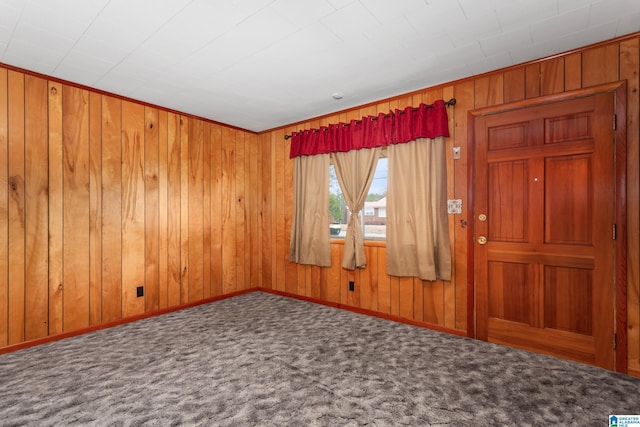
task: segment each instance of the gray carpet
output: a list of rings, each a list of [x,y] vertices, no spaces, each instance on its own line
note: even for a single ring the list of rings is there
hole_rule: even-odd
[[[606,426],[610,414],[640,414],[640,379],[559,359],[503,347],[260,292],[248,294],[0,356],[0,425],[66,426],[75,425],[155,426],[162,425],[269,426],[382,426],[401,425],[434,426],[548,426],[553,425]]]

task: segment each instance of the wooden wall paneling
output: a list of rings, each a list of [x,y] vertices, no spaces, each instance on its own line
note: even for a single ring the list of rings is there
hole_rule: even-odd
[[[242,270],[243,276],[241,283],[241,289],[246,289],[250,288],[251,278],[251,267],[252,263],[251,256],[251,251],[253,239],[251,232],[251,225],[253,221],[251,210],[251,201],[252,197],[251,192],[250,147],[250,134],[246,132],[242,132],[243,136],[243,161],[241,165],[243,173],[241,177],[242,181],[243,195],[242,199],[243,203],[242,215],[244,219],[244,223],[242,227],[242,231],[244,247],[241,257],[243,260]]]
[[[283,155],[284,177],[284,204],[281,213],[284,218],[284,247],[285,291],[293,294],[304,295],[305,290],[304,277],[304,271],[301,271],[301,277],[298,279],[298,264],[289,261],[289,256],[290,238],[293,216],[293,206],[294,202],[293,191],[293,160],[289,158],[291,142],[290,138],[285,141],[284,137],[279,141],[283,148],[282,157]],[[285,134],[290,134],[295,128],[285,128]]]
[[[167,139],[168,167],[167,181],[168,185],[167,192],[167,205],[168,209],[167,222],[167,301],[169,307],[181,304],[181,264],[182,260],[181,251],[181,170],[182,166],[181,155],[181,134],[180,115],[173,113],[168,113],[167,130]]]
[[[341,267],[341,259],[340,257],[341,253],[340,248],[344,245],[333,243],[331,245],[331,265],[327,270],[327,288],[326,301],[334,303],[340,303],[340,299]]]
[[[234,202],[235,192],[235,167],[236,131],[228,128],[223,128],[222,133],[222,168],[221,170],[222,176],[222,258],[223,294],[236,291],[236,210],[236,203]]]
[[[25,340],[40,338],[48,335],[48,176],[47,81],[41,78],[25,75],[25,197]]]
[[[203,123],[203,134],[203,225],[203,299],[211,298],[211,264],[212,236],[211,231],[212,227],[211,208],[212,183],[211,174],[211,152],[212,148],[211,143],[211,130],[212,124],[208,123]]]
[[[7,70],[0,67],[0,346],[6,346],[8,342],[9,308],[9,272],[8,257],[9,247],[8,236],[9,218],[8,211],[9,207],[8,162],[8,89]]]
[[[640,244],[639,240],[640,232],[640,170],[639,166],[640,162],[640,80],[639,72],[640,64],[640,38],[637,37],[620,43],[620,80],[627,80],[627,175],[626,179],[627,187],[627,237],[628,241],[627,260],[627,310],[628,364],[629,372],[640,376]]]
[[[578,53],[571,54],[564,57],[564,64],[565,78],[564,85],[565,91],[575,90],[583,87],[582,84],[582,52],[576,52]]]
[[[311,266],[310,269],[311,271],[309,281],[310,279],[310,285],[307,290],[307,295],[314,299],[326,300],[327,288],[326,276],[327,268],[315,266]]]
[[[102,95],[90,91],[89,96],[89,305],[89,321],[90,325],[102,324]]]
[[[122,106],[122,302],[123,318],[143,313],[145,309],[144,298],[137,297],[137,287],[145,285],[145,205],[144,166],[145,144],[144,139],[145,129],[144,106],[128,101],[123,101]]]
[[[541,91],[540,86],[541,75],[539,63],[536,63],[525,66],[525,98],[527,99],[536,97],[540,96]]]
[[[49,313],[48,318],[50,335],[54,335],[62,332],[63,276],[62,266],[63,242],[63,178],[62,174],[63,168],[62,135],[62,85],[49,81],[48,86],[48,192],[49,196],[48,207],[48,229],[49,235],[48,239],[49,245],[48,250],[49,270],[48,275],[49,299]]]
[[[455,168],[458,160],[453,161],[453,149],[455,138],[455,106],[447,108],[448,121],[448,125],[450,132],[450,137],[445,140],[446,144],[447,180],[447,199],[455,199]],[[455,329],[456,307],[457,303],[456,296],[456,290],[459,285],[458,279],[455,275],[456,271],[453,267],[454,263],[452,263],[451,280],[447,282],[442,282],[444,294],[444,326]],[[457,215],[448,215],[449,235],[451,250],[452,261],[455,256],[455,236]],[[453,98],[455,94],[454,86],[447,86],[443,88],[443,94],[445,99]],[[423,294],[415,294],[415,299],[423,303]]]
[[[400,278],[393,276],[389,276],[390,280],[390,315],[400,316]]]
[[[144,240],[145,244],[144,257],[145,274],[144,281],[144,298],[145,312],[154,311],[160,309],[160,283],[159,279],[160,269],[160,234],[159,215],[160,211],[159,160],[160,153],[159,138],[160,125],[159,120],[159,112],[156,108],[145,107],[144,112],[144,223],[145,233]]]
[[[414,277],[413,282],[413,320],[419,321],[423,321],[424,317],[424,281]]]
[[[311,295],[311,266],[309,265],[297,264],[298,286],[298,295],[309,296]]]
[[[474,80],[475,86],[474,108],[480,108],[488,106],[503,104],[503,92],[504,88],[503,81],[503,76],[502,72],[497,74],[492,74],[481,77]]]
[[[158,308],[161,309],[168,307],[168,218],[168,164],[169,160],[168,155],[168,112],[163,110],[159,110],[157,119],[158,139],[158,230],[159,228],[158,241]]]
[[[251,197],[250,213],[251,223],[250,233],[251,239],[251,251],[250,255],[251,261],[251,269],[249,282],[248,284],[250,288],[260,287],[262,283],[261,279],[262,261],[262,237],[261,233],[262,227],[262,217],[261,200],[262,188],[260,160],[262,158],[261,147],[257,134],[251,134],[248,141],[250,165],[249,166],[249,185]]]
[[[346,304],[353,307],[360,307],[360,301],[361,287],[360,276],[361,270],[345,270],[345,279],[342,283],[346,298]],[[349,292],[347,283],[352,281],[354,282],[354,290]]]
[[[560,93],[564,91],[565,82],[564,57],[548,59],[540,64],[540,91],[542,96]]]
[[[274,288],[280,291],[286,291],[285,271],[285,267],[288,261],[289,248],[285,247],[288,241],[285,218],[286,202],[285,169],[288,158],[284,142],[284,130],[279,130],[275,132],[275,143],[276,153],[274,170],[275,180],[275,244],[274,253],[276,261],[275,267]]]
[[[338,264],[339,268],[339,272],[338,289],[340,298],[339,300],[341,304],[345,305],[349,305],[349,293],[348,288],[349,274],[349,270],[342,267],[342,262],[344,254],[344,244],[339,245],[339,260]],[[354,282],[354,287],[358,284]]]
[[[378,271],[377,246],[365,246],[365,253],[367,260],[367,267],[359,272],[360,307],[368,310],[377,311],[378,305],[378,291],[377,287]]]
[[[378,301],[377,305],[379,313],[387,314],[391,314],[391,295],[390,276],[386,274],[386,247],[380,247],[377,251],[377,279]]]
[[[525,67],[519,67],[507,70],[503,74],[503,90],[504,102],[506,103],[518,101],[525,99]]]
[[[122,119],[122,101],[112,97],[102,96],[102,184],[103,188],[102,219],[102,322],[109,322],[122,318],[122,154],[121,141]]]
[[[251,134],[247,132],[243,132],[244,136],[244,163],[243,167],[244,175],[244,181],[243,185],[244,189],[244,216],[245,220],[244,227],[244,232],[245,250],[243,254],[244,258],[244,263],[243,267],[244,277],[242,284],[242,289],[249,289],[251,286],[251,274],[253,262],[252,257],[252,248],[254,244],[254,237],[252,233],[252,226],[254,219],[252,208],[253,195],[251,185]]]
[[[414,281],[414,277],[399,277],[399,315],[404,318],[413,319],[414,307],[413,301],[414,297],[414,287],[413,285]]]
[[[444,291],[443,282],[439,280],[434,281],[424,281],[423,310],[424,310],[423,317],[424,321],[427,322],[438,325],[444,325]]]
[[[8,343],[12,344],[24,341],[25,301],[25,237],[24,196],[24,137],[24,108],[25,104],[24,93],[24,74],[9,70],[8,79],[8,102],[10,107],[8,113],[8,159],[9,193],[8,219],[9,223],[8,234],[8,242],[9,246],[8,261],[9,272],[8,276],[9,284],[8,294],[9,298]]]
[[[617,81],[619,77],[619,43],[611,43],[585,50],[582,54],[582,83],[583,87],[587,87],[605,83]]]
[[[260,140],[260,145],[262,153],[260,161],[260,166],[262,173],[262,198],[261,202],[262,208],[262,286],[267,289],[275,289],[274,276],[275,278],[275,270],[274,266],[276,261],[275,252],[274,218],[275,212],[275,186],[274,171],[276,159],[275,158],[275,132],[261,135]]]
[[[222,165],[221,161],[222,145],[222,128],[216,124],[212,124],[210,128],[211,152],[211,254],[211,296],[223,295],[222,259]]]
[[[436,101],[442,99],[446,101],[452,98],[452,94],[446,94],[443,87],[438,87],[425,90],[423,93],[419,94],[421,96],[414,95],[413,104],[414,106],[418,106],[421,103],[428,104],[432,104]]]
[[[64,217],[63,234],[64,238],[63,255],[63,328],[65,332],[89,326],[89,162],[89,118],[88,91],[71,86],[65,85],[63,91],[63,153]]]
[[[452,112],[453,119],[454,145],[461,147],[461,159],[455,160],[453,177],[455,198],[462,199],[462,214],[454,216],[454,231],[452,267],[455,280],[455,308],[456,318],[455,325],[456,329],[467,330],[467,334],[474,331],[468,331],[468,298],[474,298],[468,295],[468,278],[473,276],[473,271],[469,271],[467,263],[468,246],[468,228],[474,219],[468,195],[468,168],[470,156],[470,148],[468,144],[468,133],[467,112],[474,107],[474,87],[473,82],[465,82],[454,86],[454,92],[457,102]],[[522,88],[517,88],[518,92],[524,94]]]
[[[204,138],[203,121],[189,117],[188,133],[188,221],[188,272],[189,276],[188,291],[188,302],[203,300],[204,292],[204,261],[204,214],[203,210],[204,194],[204,150],[203,146]]]
[[[247,266],[245,257],[248,247],[246,203],[245,180],[245,160],[246,156],[245,143],[245,133],[241,131],[236,131],[235,166],[235,192],[233,196],[233,201],[235,205],[236,237],[235,235],[236,253],[235,261],[236,277],[236,289],[240,290],[244,289],[246,285],[245,276]]]
[[[180,114],[180,198],[180,303],[184,304],[189,301],[189,281],[190,277],[189,266],[189,166],[190,159],[189,156],[189,118]]]

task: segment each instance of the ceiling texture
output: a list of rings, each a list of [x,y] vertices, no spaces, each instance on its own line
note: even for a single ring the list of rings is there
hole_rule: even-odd
[[[253,131],[266,130],[356,106],[536,59],[640,31],[640,0],[0,0],[0,62],[132,99]],[[342,99],[333,99],[335,93],[342,93]]]

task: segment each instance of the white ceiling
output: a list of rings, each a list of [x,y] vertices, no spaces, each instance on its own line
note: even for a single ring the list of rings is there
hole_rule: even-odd
[[[0,0],[0,62],[134,99],[254,131],[269,129],[355,106],[558,53],[640,30],[640,0],[75,0]],[[336,91],[345,94],[341,101],[331,98]]]

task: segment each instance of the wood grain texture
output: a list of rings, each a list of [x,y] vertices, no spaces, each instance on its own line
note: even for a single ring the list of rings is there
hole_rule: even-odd
[[[245,271],[250,264],[247,264],[245,256],[249,246],[246,231],[247,223],[246,204],[245,181],[245,159],[246,155],[245,136],[244,132],[236,131],[235,142],[234,172],[235,184],[234,192],[230,194],[235,210],[234,221],[235,219],[235,242],[236,250],[234,270],[235,268],[236,290],[244,289],[245,285]]]
[[[9,208],[8,161],[8,81],[7,77],[8,73],[6,69],[0,67],[0,346],[4,346],[8,345],[9,303],[9,277],[8,254],[9,250],[8,239],[9,216],[8,213]]]
[[[640,209],[640,168],[636,165],[640,164],[640,133],[639,129],[640,113],[640,78],[639,74],[640,62],[640,38],[635,38],[620,43],[620,80],[627,80],[627,200],[627,238],[628,242],[627,261],[627,310],[628,322],[627,326],[628,338],[628,366],[629,372],[640,372],[640,244],[637,240],[640,235],[640,219],[638,213]]]
[[[102,323],[102,201],[103,197],[102,190],[102,98],[98,93],[89,92],[89,99],[89,299],[90,303],[89,316],[89,325],[97,325]]]
[[[180,212],[179,218],[180,222],[180,303],[184,304],[189,301],[189,281],[190,277],[189,266],[189,160],[189,128],[190,123],[188,117],[181,115],[179,119],[180,150],[179,154],[180,164],[180,196],[179,200]]]
[[[158,113],[158,186],[158,224],[159,230],[158,253],[158,308],[163,309],[168,307],[168,290],[169,270],[168,247],[168,168],[169,161],[168,156],[168,112],[160,110]]]
[[[63,326],[64,332],[89,326],[89,159],[89,118],[88,91],[65,84],[63,91],[63,155],[64,215],[63,280]]]
[[[222,295],[223,291],[222,260],[222,235],[222,173],[222,128],[217,125],[210,125],[211,157],[211,252],[211,296],[215,296]]]
[[[188,169],[188,255],[189,284],[188,291],[188,302],[204,299],[204,265],[203,261],[204,253],[204,212],[203,208],[204,196],[204,155],[203,140],[204,134],[203,123],[198,120],[189,118]]]
[[[8,100],[10,107],[8,113],[8,164],[9,186],[8,215],[9,224],[8,233],[8,279],[9,285],[8,292],[9,302],[8,309],[9,313],[8,322],[8,343],[12,344],[23,341],[25,337],[24,326],[25,316],[24,312],[25,300],[25,261],[24,257],[25,245],[24,180],[24,103],[24,75],[13,71],[9,71],[8,78]]]
[[[47,80],[27,75],[25,79],[25,262],[27,267],[25,271],[25,339],[29,340],[48,336],[48,164],[47,127]]]
[[[180,115],[173,113],[168,113],[167,133],[168,172],[167,205],[168,209],[167,222],[167,248],[168,256],[167,289],[167,297],[168,307],[181,304],[181,173],[180,122]]]
[[[145,145],[144,140],[145,130],[144,109],[142,105],[127,101],[122,103],[122,206],[122,304],[123,316],[127,317],[143,313],[145,309],[144,298],[137,296],[137,287],[144,287],[145,279],[145,267],[144,263],[145,247],[145,200],[144,163]]]
[[[582,53],[582,87],[587,87],[610,82],[618,80],[619,70],[619,43],[612,43],[592,48],[587,50]]]
[[[203,238],[203,294],[204,299],[211,297],[211,252],[212,244],[211,225],[212,221],[211,214],[211,186],[212,182],[211,175],[211,123],[203,123],[203,204],[202,208],[203,212],[203,226],[202,230]]]
[[[144,285],[144,297],[145,313],[160,309],[160,283],[159,279],[160,267],[160,252],[159,203],[160,197],[159,174],[159,125],[158,109],[145,107],[144,112],[144,241],[145,245],[144,254],[144,266],[145,270]]]
[[[551,59],[543,62],[540,65],[540,82],[541,90],[540,88],[541,95],[549,95],[564,92],[565,81],[564,77],[565,73],[564,66],[565,65],[564,58],[560,57],[560,58]]]
[[[48,82],[49,136],[48,159],[49,175],[49,225],[49,278],[48,282],[49,290],[49,335],[55,335],[62,332],[62,260],[63,236],[63,216],[62,194],[63,190],[62,175],[62,86],[56,83]]]
[[[222,287],[223,293],[233,292],[237,290],[236,259],[236,223],[235,182],[236,130],[224,128],[222,132],[221,173],[221,202],[222,210],[221,214],[222,238]]]
[[[102,97],[102,183],[103,187],[102,228],[102,321],[107,322],[122,319],[122,202],[122,152],[121,141],[122,119],[122,102],[118,99],[111,97]]]

